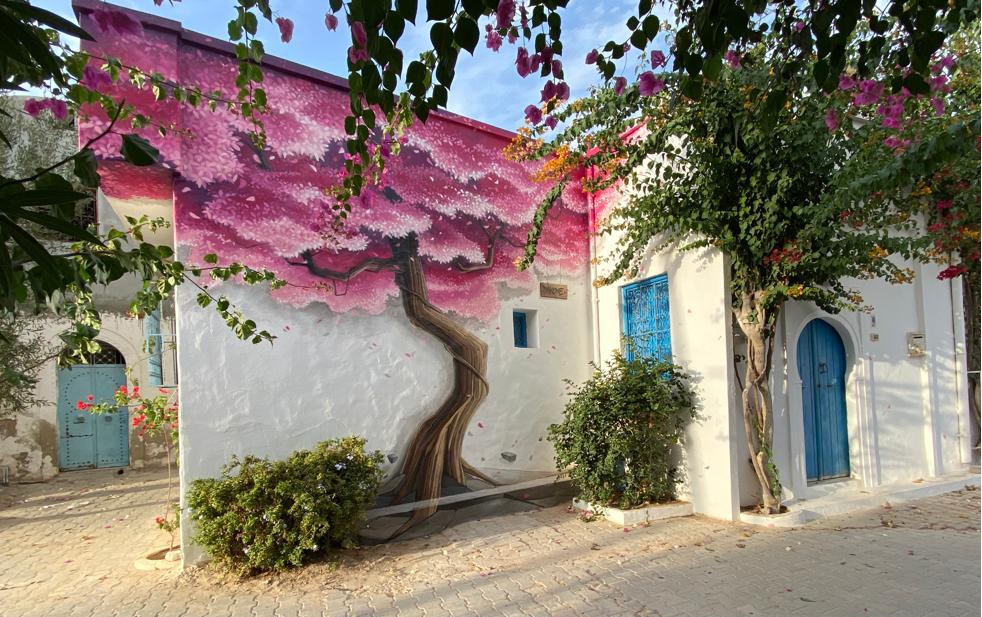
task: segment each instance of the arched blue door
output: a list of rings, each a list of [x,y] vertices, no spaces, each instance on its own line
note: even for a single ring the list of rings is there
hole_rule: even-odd
[[[121,408],[114,413],[97,415],[78,409],[78,401],[87,401],[87,396],[92,395],[95,402],[111,401],[116,390],[125,383],[125,364],[85,364],[59,369],[58,376],[59,399],[58,404],[59,452],[59,468],[65,470],[98,467],[116,467],[129,465],[128,414],[126,408]],[[118,354],[113,348],[112,353]]]
[[[797,358],[798,369],[803,383],[802,388],[806,465],[806,474],[808,481],[818,481],[848,476],[850,472],[847,421],[845,397],[845,374],[846,362],[844,345],[836,330],[826,322],[816,318],[805,327],[798,341]]]

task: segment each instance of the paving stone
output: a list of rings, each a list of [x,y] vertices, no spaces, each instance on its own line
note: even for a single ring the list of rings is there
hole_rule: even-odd
[[[947,616],[978,615],[980,566],[979,491],[966,490],[892,507],[878,508],[789,530],[763,530],[696,516],[625,529],[601,521],[585,523],[563,505],[497,516],[490,511],[472,512],[474,518],[419,538],[346,552],[338,565],[325,562],[279,575],[234,581],[207,567],[186,573],[137,571],[132,562],[167,542],[152,522],[165,504],[166,480],[161,471],[135,471],[119,476],[109,471],[63,473],[53,483],[0,487],[0,617],[67,615],[82,617],[194,617],[463,616],[654,615],[684,617],[711,615],[795,616],[876,615]]]

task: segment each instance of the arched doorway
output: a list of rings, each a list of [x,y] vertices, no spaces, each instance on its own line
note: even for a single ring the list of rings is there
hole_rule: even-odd
[[[115,413],[96,415],[77,407],[80,401],[87,402],[90,395],[94,402],[111,401],[116,390],[126,382],[124,357],[116,348],[104,342],[100,342],[101,351],[86,356],[87,363],[58,369],[58,393],[59,469],[66,470],[99,467],[118,467],[129,465],[128,416],[127,408],[119,408]]]
[[[846,353],[842,340],[837,331],[828,323],[820,319],[813,319],[803,330],[797,342],[797,368],[802,381],[802,393],[806,470],[807,482],[814,482],[850,476],[849,446],[845,392]]]

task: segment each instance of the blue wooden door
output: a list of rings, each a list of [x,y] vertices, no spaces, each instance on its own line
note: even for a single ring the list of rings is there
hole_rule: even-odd
[[[116,467],[129,465],[128,426],[128,414],[125,408],[118,409],[115,413],[97,415],[78,409],[78,401],[87,402],[90,394],[96,402],[112,400],[113,394],[125,381],[125,367],[121,365],[77,365],[69,368],[59,369],[58,378],[59,393],[58,410],[59,436],[59,467],[64,470],[97,467]]]
[[[850,472],[847,421],[845,397],[845,374],[846,362],[844,346],[840,337],[833,327],[823,320],[815,319],[806,326],[798,341],[798,368],[802,381],[806,466],[806,476],[809,481],[818,481],[847,476]]]
[[[665,274],[627,285],[622,288],[623,333],[633,344],[627,346],[627,357],[632,360],[635,354],[639,354],[643,357],[658,358],[669,360],[672,354],[670,326],[668,280]]]

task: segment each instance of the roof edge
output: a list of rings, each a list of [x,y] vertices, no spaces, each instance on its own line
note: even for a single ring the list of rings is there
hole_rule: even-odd
[[[175,34],[178,40],[197,47],[235,58],[234,47],[230,42],[183,28],[182,22],[98,0],[73,0],[72,7],[77,19],[82,14],[105,8],[129,14],[141,22],[142,26]],[[315,68],[272,55],[265,55],[261,64],[291,75],[345,92],[350,90],[346,79]],[[510,140],[516,136],[515,132],[439,108],[431,114],[432,116]]]

